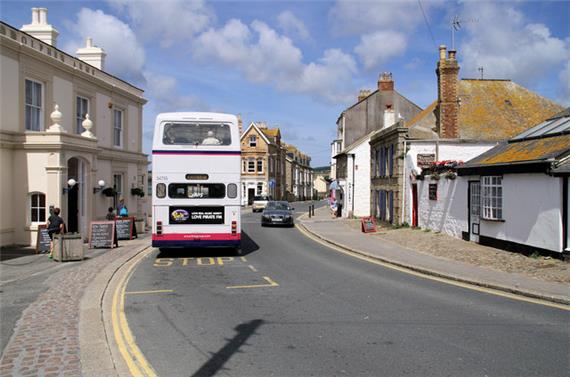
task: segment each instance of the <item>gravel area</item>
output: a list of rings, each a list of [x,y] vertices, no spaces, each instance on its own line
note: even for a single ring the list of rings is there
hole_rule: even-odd
[[[444,259],[453,260],[506,272],[520,273],[544,281],[566,283],[570,283],[570,263],[555,258],[540,256],[533,257],[480,245],[473,242],[464,241],[441,233],[437,233],[416,228],[397,228],[379,225],[377,233],[368,235],[387,240],[422,253],[429,254]],[[360,220],[350,220],[344,220],[351,228],[360,229]]]

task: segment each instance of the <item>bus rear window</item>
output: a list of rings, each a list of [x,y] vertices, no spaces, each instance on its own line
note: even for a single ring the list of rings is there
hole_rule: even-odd
[[[231,145],[231,139],[230,126],[227,124],[210,124],[188,123],[165,123],[163,130],[163,145],[207,145],[211,146],[220,145]]]
[[[183,183],[181,184],[169,184],[168,189],[168,197],[174,199],[219,199],[225,197],[225,184],[209,184],[187,183]]]

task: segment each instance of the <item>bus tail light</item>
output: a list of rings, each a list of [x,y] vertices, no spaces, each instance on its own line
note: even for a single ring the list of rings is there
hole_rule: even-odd
[[[156,224],[156,232],[158,235],[162,234],[162,221],[157,221]]]
[[[232,235],[235,235],[237,232],[237,223],[236,221],[232,221],[231,226],[231,231]]]

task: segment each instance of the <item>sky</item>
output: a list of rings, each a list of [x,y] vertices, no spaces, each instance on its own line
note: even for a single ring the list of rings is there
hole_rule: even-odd
[[[330,144],[336,135],[336,120],[342,111],[356,102],[359,89],[376,89],[380,72],[392,72],[397,91],[424,109],[437,97],[435,68],[440,43],[452,47],[451,21],[457,17],[461,24],[454,37],[462,78],[478,78],[482,67],[485,78],[509,79],[561,104],[570,106],[570,1],[430,1],[424,0],[402,1],[187,1],[180,0],[32,1],[0,1],[0,20],[18,28],[31,22],[31,7],[48,7],[48,20],[60,33],[57,47],[72,55],[92,36],[94,44],[106,50],[106,71],[144,89],[148,102],[144,108],[144,152],[150,153],[155,118],[158,113],[170,111],[211,111],[241,114],[246,128],[251,121],[265,121],[271,127],[280,127],[283,140],[296,146],[312,157],[312,167],[328,165],[330,160]]]

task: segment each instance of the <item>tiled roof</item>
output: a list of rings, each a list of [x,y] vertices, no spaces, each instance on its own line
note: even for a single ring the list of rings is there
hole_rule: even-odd
[[[261,130],[266,136],[271,137],[276,137],[278,136],[280,132],[279,128],[275,128],[273,129],[261,129]]]
[[[487,141],[495,141],[506,140],[543,121],[562,111],[563,107],[550,100],[535,93],[509,80],[493,80],[463,79],[459,82],[458,94],[460,103],[459,116],[459,137],[463,139]],[[414,131],[425,131],[424,134],[435,127],[436,118],[434,114],[437,104],[437,99],[423,111],[407,123],[411,130],[411,136],[415,138]]]
[[[508,139],[517,134],[563,110],[563,107],[550,100],[535,93],[511,81],[503,80],[464,80],[460,80],[459,87],[460,110],[459,115],[459,128],[460,138],[469,139],[497,141]]]
[[[535,162],[546,161],[558,158],[570,152],[570,134],[558,136],[507,143],[503,143],[474,159],[469,161],[465,166],[471,166],[475,165],[479,166],[528,162]]]

